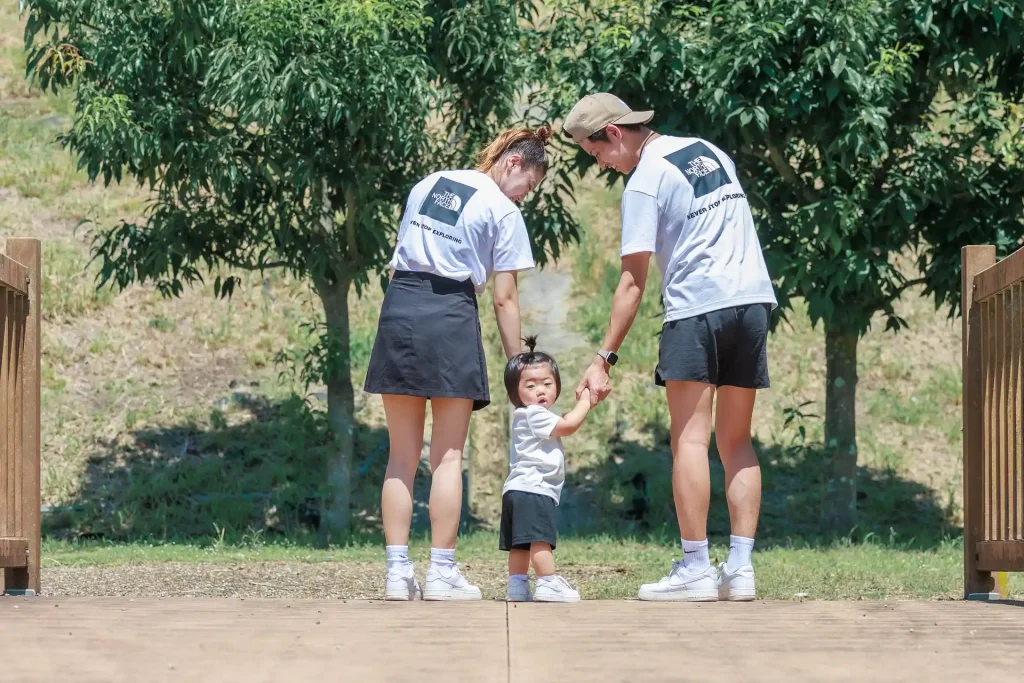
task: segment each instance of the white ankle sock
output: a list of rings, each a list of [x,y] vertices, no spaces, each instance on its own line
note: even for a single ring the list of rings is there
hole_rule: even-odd
[[[748,538],[734,535],[730,535],[730,552],[727,560],[727,564],[730,569],[737,569],[745,565],[750,564],[751,553],[755,542],[753,538]]]
[[[681,539],[681,543],[684,554],[683,563],[684,568],[691,572],[699,572],[710,568],[710,561],[708,551],[708,543],[707,539],[700,541],[690,541],[685,539]]]
[[[549,575],[547,576],[537,577],[537,585],[540,586],[556,580],[557,575]]]
[[[387,565],[389,569],[404,565],[409,563],[408,554],[408,545],[388,545],[386,548],[386,555]]]
[[[454,561],[455,549],[445,549],[431,548],[431,562],[432,564],[444,567],[450,567],[454,565]]]

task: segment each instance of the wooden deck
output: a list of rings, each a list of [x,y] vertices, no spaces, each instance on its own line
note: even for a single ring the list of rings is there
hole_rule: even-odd
[[[953,602],[759,602],[748,604],[647,604],[629,601],[588,602],[572,605],[478,603],[395,603],[340,601],[112,598],[0,598],[0,681],[120,682],[299,681],[321,676],[333,681],[687,681],[951,681],[1017,681],[1024,666],[1024,605]]]

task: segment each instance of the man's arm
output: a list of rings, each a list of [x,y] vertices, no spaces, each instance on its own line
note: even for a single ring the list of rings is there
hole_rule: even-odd
[[[601,349],[617,352],[625,338],[635,318],[645,290],[651,252],[639,252],[622,257],[622,272],[613,299],[609,324]],[[608,380],[609,365],[603,357],[597,355],[576,389],[578,399],[585,389],[590,389],[592,407],[605,398],[610,391]]]
[[[645,290],[651,252],[643,252],[623,256],[622,261],[622,272],[613,300],[610,320],[601,349],[617,352],[625,338],[635,318]],[[603,358],[598,357],[602,363],[606,363]]]

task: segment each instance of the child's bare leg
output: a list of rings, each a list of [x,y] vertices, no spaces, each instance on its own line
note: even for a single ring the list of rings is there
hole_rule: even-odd
[[[549,544],[541,542],[533,542],[529,552],[531,562],[537,577],[544,577],[553,575],[555,572],[555,567],[552,548]]]
[[[519,550],[514,549],[509,552],[508,568],[510,576],[523,575],[528,575],[530,560],[530,551],[525,549]]]

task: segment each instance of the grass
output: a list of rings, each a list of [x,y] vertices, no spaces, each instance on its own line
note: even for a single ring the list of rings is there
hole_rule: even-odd
[[[48,322],[70,320],[105,308],[113,302],[115,295],[109,288],[97,289],[94,280],[95,271],[88,268],[88,254],[81,245],[70,241],[45,241],[43,247],[42,261],[46,266],[43,272],[44,279],[42,285],[44,314]]]
[[[759,594],[768,599],[844,600],[849,599],[955,599],[962,589],[962,545],[950,539],[927,551],[880,540],[857,543],[841,540],[826,546],[793,545],[772,547],[757,553]],[[215,538],[184,544],[120,544],[47,541],[43,547],[44,567],[79,567],[174,562],[235,563],[246,562],[351,563],[354,570],[381,559],[380,539],[371,539],[346,547],[317,550],[301,544],[268,542],[261,534],[255,534],[238,544],[225,543]],[[561,538],[555,556],[559,571],[573,578],[588,599],[632,599],[640,582],[655,581],[667,571],[671,557],[679,552],[669,539],[643,539],[596,536]],[[497,547],[493,533],[475,532],[460,537],[459,558],[471,578],[474,571],[501,569],[507,558]],[[429,541],[419,536],[410,543],[410,556],[422,565],[428,555]],[[1010,575],[1011,595],[1024,597],[1024,576]],[[728,549],[714,544],[709,552],[714,560],[724,560]]]

